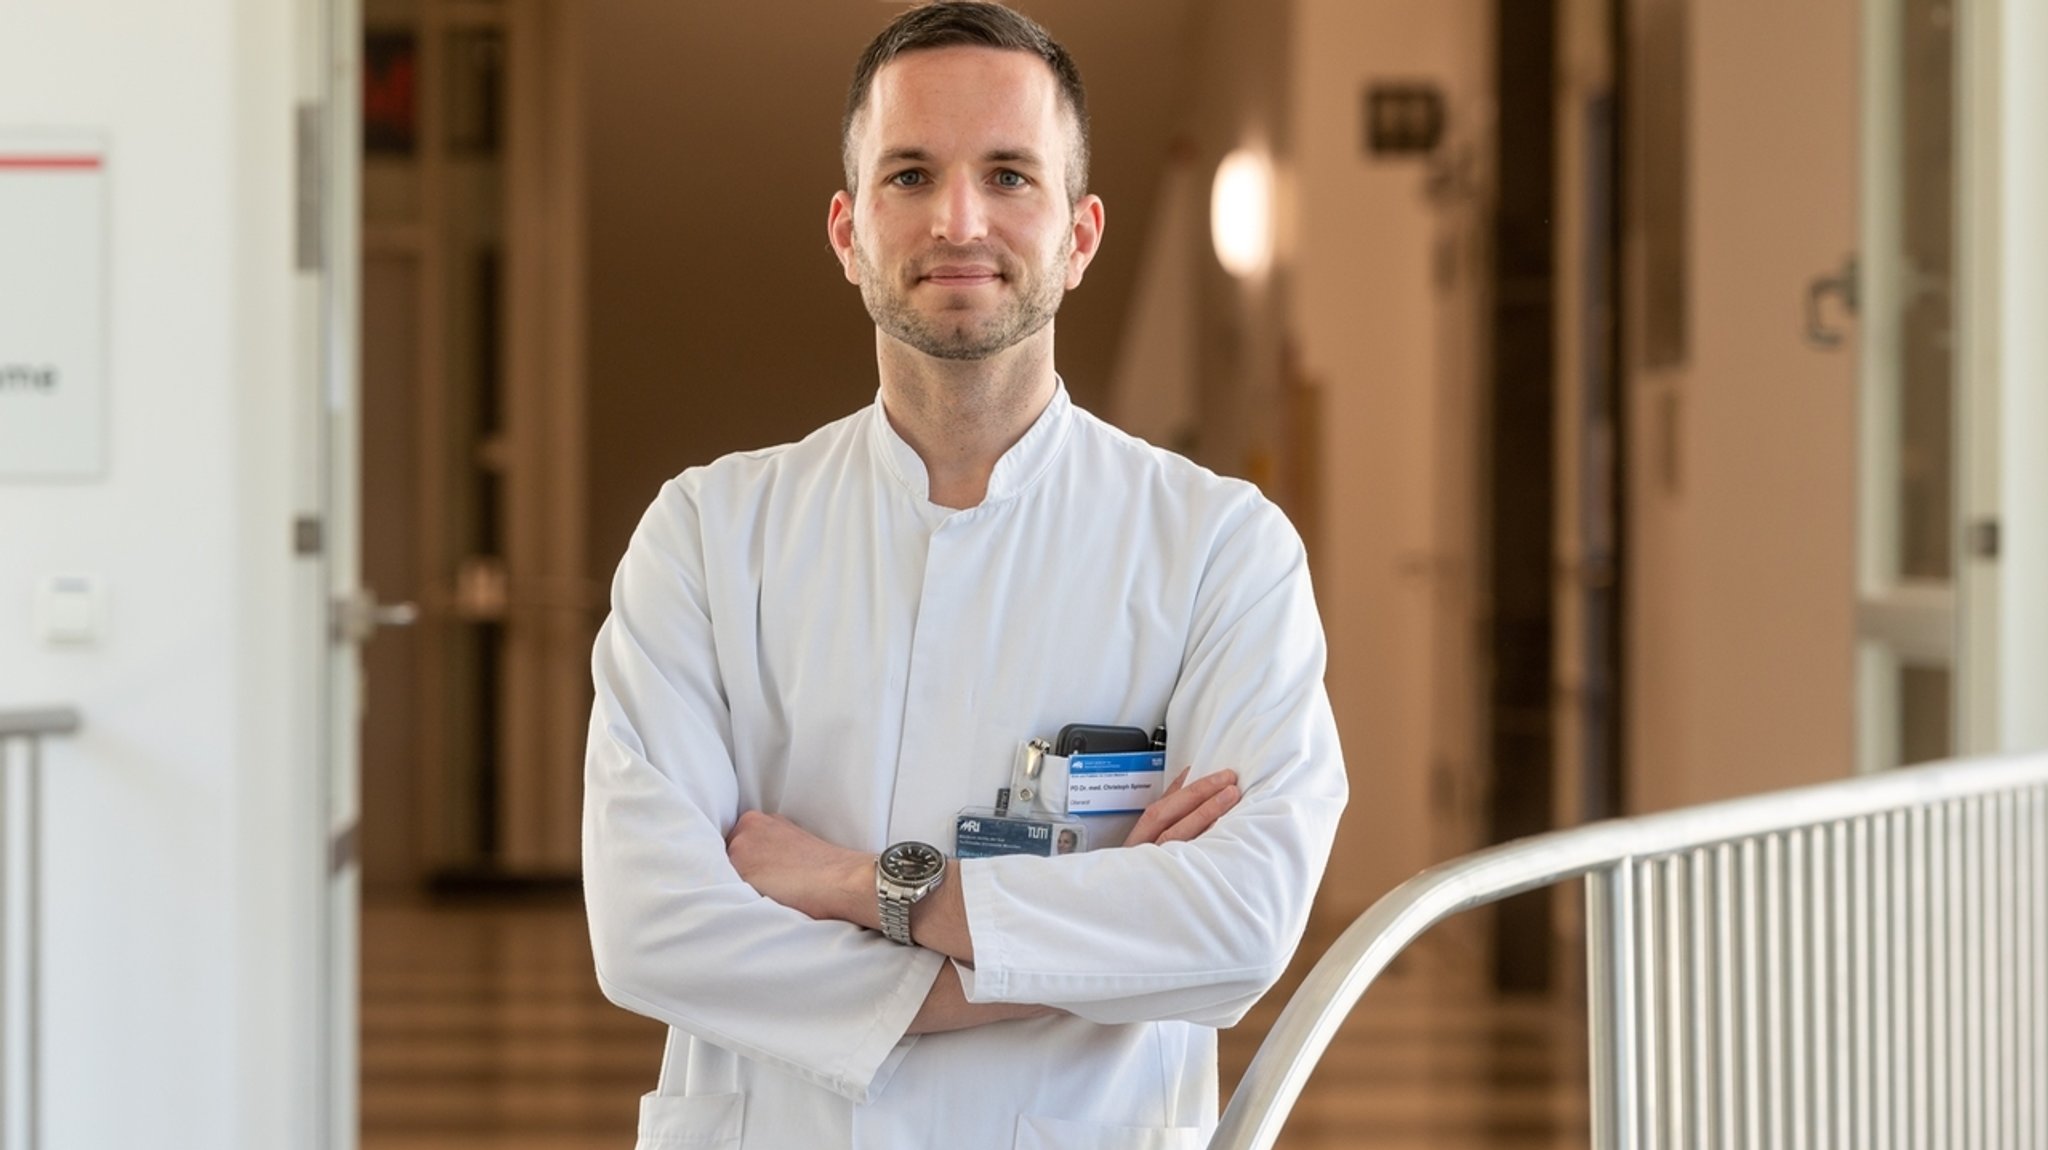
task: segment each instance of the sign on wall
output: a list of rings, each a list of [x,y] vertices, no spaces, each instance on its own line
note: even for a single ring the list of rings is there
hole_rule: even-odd
[[[104,147],[90,138],[0,135],[0,480],[90,478],[102,475],[106,465],[107,196]]]

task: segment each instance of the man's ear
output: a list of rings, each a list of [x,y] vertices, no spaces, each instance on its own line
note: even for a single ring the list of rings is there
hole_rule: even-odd
[[[1081,284],[1086,269],[1099,249],[1105,225],[1105,215],[1102,200],[1097,196],[1089,194],[1076,204],[1073,214],[1073,243],[1067,266],[1066,287],[1070,291]]]
[[[854,250],[853,217],[854,199],[852,194],[843,190],[834,194],[828,212],[828,240],[841,263],[844,275],[849,282],[857,285],[860,281],[858,263]]]

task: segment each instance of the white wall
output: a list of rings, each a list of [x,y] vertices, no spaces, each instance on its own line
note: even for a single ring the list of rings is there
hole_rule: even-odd
[[[83,710],[85,734],[51,747],[45,776],[43,1125],[47,1150],[101,1150],[115,1146],[268,1148],[307,1145],[306,1036],[307,965],[292,950],[290,928],[309,912],[297,879],[321,845],[295,817],[309,810],[308,716],[292,694],[296,667],[287,637],[306,628],[288,529],[306,486],[295,378],[288,175],[294,36],[289,5],[252,0],[17,0],[0,6],[0,130],[55,127],[103,132],[110,150],[109,473],[93,483],[0,485],[0,707],[65,702]],[[96,648],[52,650],[31,633],[31,588],[40,576],[91,572],[112,588],[108,632]]]

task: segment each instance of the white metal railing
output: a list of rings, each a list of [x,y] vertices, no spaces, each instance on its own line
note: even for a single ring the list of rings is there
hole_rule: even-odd
[[[1592,1135],[1596,1150],[1663,1147],[2014,1150],[2048,1147],[2048,754],[1926,766],[1556,832],[1499,846],[1429,869],[1390,892],[1348,928],[1311,972],[1261,1046],[1224,1114],[1210,1150],[1268,1150],[1340,1023],[1394,956],[1433,925],[1458,912],[1579,877],[1586,880]]]
[[[81,724],[77,712],[66,707],[31,710],[0,710],[0,1150],[34,1150],[39,1136],[36,1107],[39,1036],[37,948],[41,892],[36,868],[39,858],[39,789],[43,738],[75,733]]]

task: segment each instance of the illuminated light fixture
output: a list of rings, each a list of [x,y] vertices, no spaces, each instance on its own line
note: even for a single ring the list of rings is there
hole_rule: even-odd
[[[1211,211],[1212,239],[1220,264],[1235,277],[1250,278],[1265,274],[1271,263],[1273,251],[1273,202],[1274,175],[1271,163],[1264,154],[1241,148],[1229,154],[1218,167],[1212,190]]]

